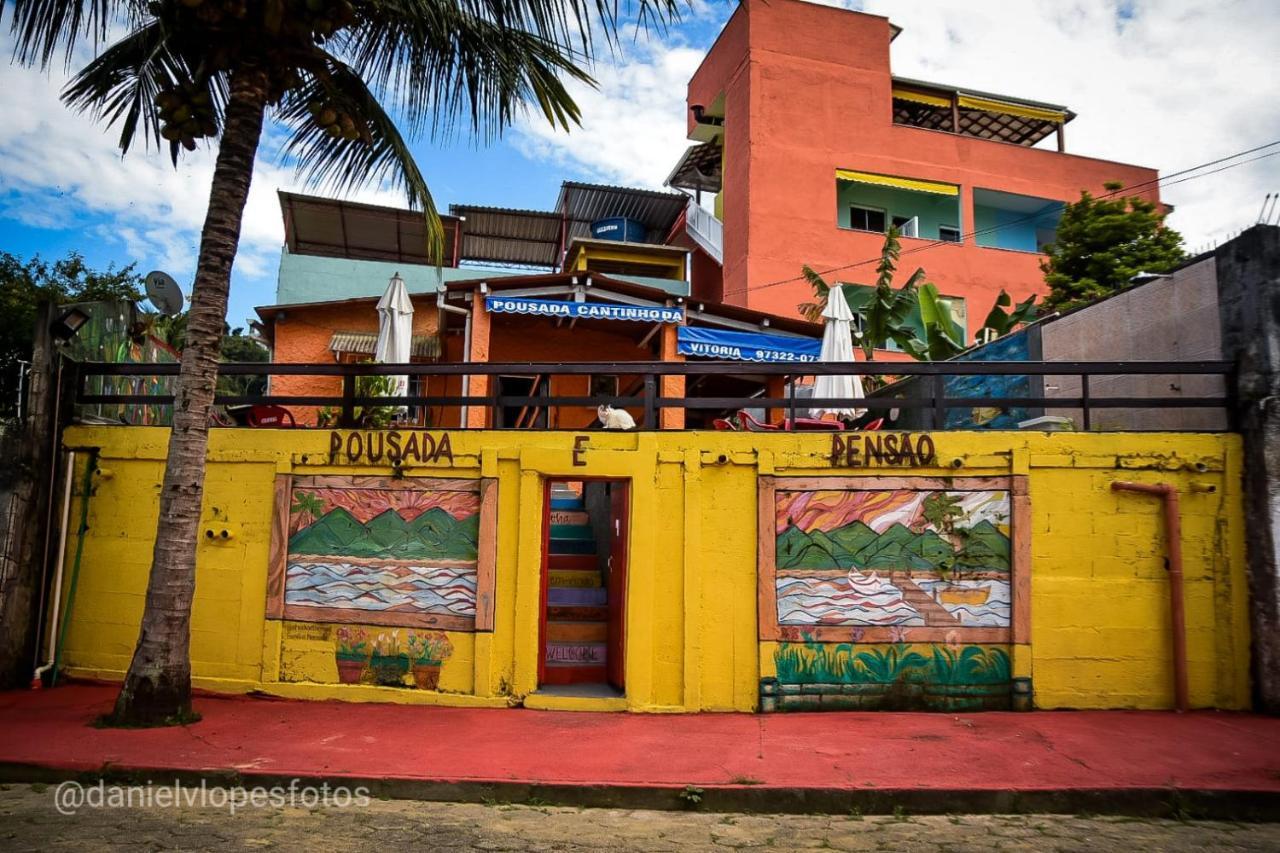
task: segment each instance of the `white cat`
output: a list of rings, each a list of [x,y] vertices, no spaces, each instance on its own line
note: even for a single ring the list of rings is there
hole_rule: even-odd
[[[598,417],[604,429],[609,430],[629,430],[637,428],[634,419],[626,410],[612,408],[609,404],[605,404],[598,407]]]

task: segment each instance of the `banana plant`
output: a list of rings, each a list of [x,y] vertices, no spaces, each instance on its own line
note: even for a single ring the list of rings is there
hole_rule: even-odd
[[[924,269],[917,269],[897,291],[893,287],[893,280],[900,253],[900,245],[897,228],[890,227],[877,267],[877,282],[871,299],[864,304],[855,303],[853,290],[842,291],[856,319],[853,341],[862,349],[867,361],[874,360],[876,350],[885,348],[890,340],[896,343],[905,351],[910,352],[918,336],[908,321],[917,305],[917,289],[925,274]],[[810,322],[820,322],[829,298],[830,287],[819,273],[806,264],[802,269],[802,275],[814,290],[815,300],[796,306],[802,316]]]
[[[1005,310],[1014,305],[1012,299],[1006,291],[1002,289],[977,334],[977,341],[981,343],[1011,333],[1017,326],[1034,320],[1038,313],[1037,298],[1034,294],[1011,310]]]

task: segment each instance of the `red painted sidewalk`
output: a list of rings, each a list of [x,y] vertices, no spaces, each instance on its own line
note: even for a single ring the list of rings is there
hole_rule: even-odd
[[[146,770],[332,779],[378,779],[461,784],[485,783],[627,788],[748,787],[762,795],[771,790],[1038,791],[1161,789],[1280,794],[1280,720],[1244,713],[1062,712],[947,714],[897,713],[827,713],[655,715],[464,709],[203,696],[195,702],[203,721],[187,727],[144,730],[99,729],[89,724],[110,707],[116,689],[98,685],[75,685],[49,690],[0,694],[0,763],[12,779],[23,766],[63,771]]]

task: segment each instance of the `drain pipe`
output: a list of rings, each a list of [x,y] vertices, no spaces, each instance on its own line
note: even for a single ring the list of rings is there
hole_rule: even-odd
[[[437,291],[437,306],[440,311],[463,315],[465,319],[464,328],[464,347],[462,357],[463,363],[470,363],[470,358],[472,327],[472,314],[471,310],[448,304],[446,300],[447,291],[442,288]],[[470,396],[470,374],[464,374],[462,384],[462,396]],[[464,405],[461,409],[461,415],[460,428],[466,428],[468,412],[468,406]]]
[[[1189,711],[1185,615],[1181,536],[1180,505],[1178,488],[1170,484],[1150,484],[1118,481],[1111,484],[1112,490],[1145,494],[1162,498],[1164,506],[1166,546],[1170,587],[1174,680],[1176,709],[1180,712]]]
[[[86,465],[81,496],[79,525],[77,531],[77,543],[68,590],[65,611],[60,625],[56,644],[53,649],[52,670],[50,674],[50,686],[56,686],[61,658],[74,604],[80,573],[86,533],[88,529],[88,517],[89,503],[93,488],[93,477],[97,469],[98,450],[94,449],[90,451]]]
[[[65,557],[76,454],[75,451],[69,451],[67,456],[59,541],[52,585],[52,604],[50,618],[49,639],[46,648],[45,664],[36,668],[30,685],[31,689],[40,689],[43,685],[42,676],[53,667],[54,649],[58,632]]]

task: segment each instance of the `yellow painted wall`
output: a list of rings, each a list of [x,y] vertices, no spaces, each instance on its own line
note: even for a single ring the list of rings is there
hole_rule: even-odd
[[[334,684],[333,659],[321,640],[287,636],[287,623],[265,619],[265,586],[276,474],[390,474],[389,467],[330,466],[327,431],[218,430],[211,435],[204,517],[207,528],[232,534],[199,544],[192,652],[197,686],[234,691],[257,690],[294,697],[498,706],[517,701],[536,707],[627,708],[640,711],[751,710],[756,706],[759,678],[772,674],[774,644],[758,641],[756,605],[757,475],[1029,475],[1032,514],[1031,645],[1014,648],[1014,675],[1032,676],[1037,707],[1172,707],[1168,599],[1159,504],[1153,499],[1110,492],[1114,479],[1175,483],[1182,491],[1191,703],[1197,707],[1244,708],[1248,706],[1248,623],[1240,484],[1240,441],[1230,435],[935,433],[939,468],[831,468],[829,436],[784,434],[452,432],[453,461],[403,470],[405,476],[497,477],[499,484],[494,630],[490,633],[447,632],[455,650],[443,668],[439,691]],[[588,476],[628,478],[632,484],[625,700],[560,700],[536,696],[537,647],[543,485],[546,477],[579,478]],[[76,426],[65,433],[68,449],[100,451],[79,583],[63,661],[72,675],[120,679],[133,649],[150,560],[167,432],[161,428]],[[576,435],[588,435],[583,468],[572,463]],[[75,541],[68,544],[68,584]]]

